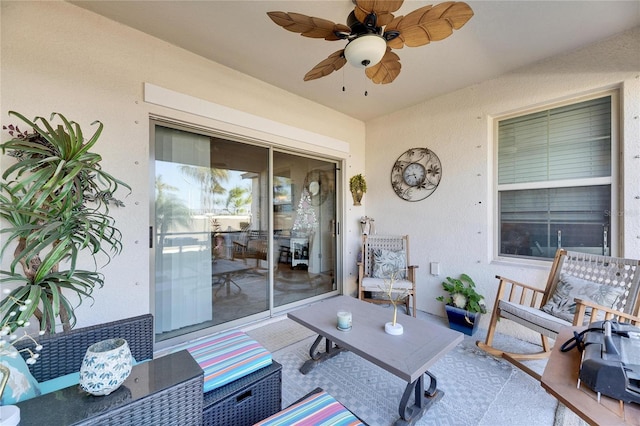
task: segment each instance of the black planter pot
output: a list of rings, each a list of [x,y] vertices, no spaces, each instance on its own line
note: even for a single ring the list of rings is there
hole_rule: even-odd
[[[449,323],[449,327],[454,330],[461,332],[467,335],[472,336],[477,331],[480,321],[481,313],[472,313],[462,309],[449,305],[445,305],[445,307]]]

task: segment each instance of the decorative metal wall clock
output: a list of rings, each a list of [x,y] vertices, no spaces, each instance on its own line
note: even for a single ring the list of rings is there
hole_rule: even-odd
[[[311,205],[318,206],[324,203],[328,196],[332,186],[327,171],[315,169],[308,172],[305,179],[304,186],[309,192],[311,199]]]
[[[407,201],[419,201],[428,197],[435,191],[439,184],[441,177],[441,164],[439,159],[434,152],[426,148],[413,148],[404,152],[393,165],[391,173],[391,184],[394,191],[399,197]]]

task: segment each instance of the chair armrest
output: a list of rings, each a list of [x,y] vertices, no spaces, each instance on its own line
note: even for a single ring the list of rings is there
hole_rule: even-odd
[[[575,300],[576,304],[576,310],[573,321],[573,326],[580,326],[584,324],[584,319],[587,308],[591,308],[591,314],[588,322],[591,323],[598,320],[598,312],[603,312],[605,320],[617,319],[635,325],[640,325],[640,317],[625,313],[621,311],[618,311],[608,307],[600,305],[590,301],[576,298]]]
[[[494,306],[497,306],[498,301],[503,299],[508,286],[511,286],[506,301],[515,302],[521,305],[528,305],[531,307],[537,308],[541,307],[543,301],[546,295],[545,290],[525,284],[519,282],[502,276],[495,276],[499,281],[498,293],[497,292]]]
[[[415,287],[415,269],[418,269],[419,266],[417,265],[410,265],[408,266],[407,267],[407,279],[413,283],[414,283],[414,289]]]
[[[357,261],[358,269],[358,274],[357,279],[358,285],[360,285],[364,276],[364,263],[363,261],[359,261],[358,263]]]
[[[496,275],[495,279],[499,279],[501,283],[503,282],[511,284],[514,286],[520,287],[529,290],[537,292],[544,293],[544,290],[540,289],[541,288],[536,287],[516,281],[502,276]]]
[[[246,247],[246,245],[237,241],[232,241],[234,248],[241,249],[247,248]]]

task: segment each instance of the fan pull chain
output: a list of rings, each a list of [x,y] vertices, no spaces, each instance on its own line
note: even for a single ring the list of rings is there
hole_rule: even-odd
[[[342,81],[343,79],[342,91],[344,92],[346,91],[345,84],[345,70],[343,66],[342,71]]]

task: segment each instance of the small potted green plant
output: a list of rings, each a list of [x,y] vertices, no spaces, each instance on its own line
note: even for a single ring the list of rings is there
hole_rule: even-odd
[[[358,206],[361,205],[361,200],[363,195],[367,190],[366,180],[362,174],[358,174],[351,177],[349,181],[350,187],[350,191],[352,195],[354,201],[354,205]]]
[[[473,335],[477,330],[480,320],[481,314],[486,313],[486,307],[484,303],[484,296],[480,295],[475,289],[476,286],[472,279],[466,274],[461,274],[459,278],[448,277],[442,282],[442,286],[449,296],[440,296],[435,299],[444,303],[450,327],[455,330],[460,331],[468,335]]]

